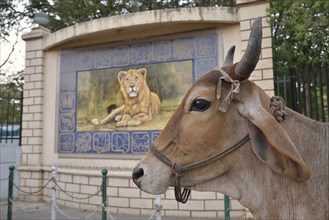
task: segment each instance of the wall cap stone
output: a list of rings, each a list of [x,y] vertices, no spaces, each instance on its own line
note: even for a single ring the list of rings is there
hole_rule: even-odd
[[[161,10],[154,10],[114,16],[92,20],[92,21],[85,22],[64,28],[51,34],[45,38],[45,50],[47,50],[78,39],[88,39],[92,35],[100,34],[108,40],[110,39],[111,34],[119,34],[125,31],[134,29],[135,33],[140,32],[139,28],[143,27],[143,28],[147,27],[152,28],[157,25],[175,25],[180,24],[186,27],[187,23],[193,30],[193,24],[200,24],[239,23],[238,9],[234,7],[196,7],[194,8],[185,8]]]
[[[268,0],[236,0],[236,5],[239,6],[244,4],[257,3],[255,2],[263,3],[267,1],[270,1]]]
[[[29,33],[22,35],[22,39],[25,41],[26,41],[37,38],[42,38],[46,37],[50,34],[51,34],[50,30],[47,29],[47,28],[40,26],[39,27],[33,28],[32,29]]]

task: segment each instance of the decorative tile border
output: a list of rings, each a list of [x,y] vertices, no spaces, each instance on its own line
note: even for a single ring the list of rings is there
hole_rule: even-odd
[[[218,63],[218,36],[214,31],[201,33],[182,36],[177,36],[163,40],[141,42],[118,46],[81,50],[77,50],[61,53],[60,76],[59,107],[58,112],[59,116],[58,131],[58,151],[60,154],[71,155],[77,154],[96,155],[106,154],[107,155],[141,155],[146,153],[150,145],[154,143],[160,132],[151,130],[147,131],[100,131],[80,132],[76,131],[77,85],[77,72],[85,70],[94,70],[106,68],[114,68],[147,64],[151,64],[189,60],[193,60],[193,81],[197,80],[205,73],[217,67]]]

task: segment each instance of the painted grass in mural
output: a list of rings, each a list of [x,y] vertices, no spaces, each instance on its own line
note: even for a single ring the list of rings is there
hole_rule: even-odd
[[[167,122],[192,84],[192,61],[181,61],[130,67],[106,69],[78,72],[77,117],[77,131],[83,131],[110,130],[161,130]]]

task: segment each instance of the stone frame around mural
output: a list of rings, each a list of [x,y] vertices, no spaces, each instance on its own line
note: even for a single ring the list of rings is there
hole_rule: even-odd
[[[214,30],[202,32],[171,36],[160,39],[152,39],[144,41],[134,42],[118,45],[108,45],[107,46],[73,50],[62,52],[60,58],[60,69],[59,90],[57,151],[61,157],[73,157],[77,156],[81,157],[110,157],[131,158],[135,155],[143,155],[147,152],[150,145],[153,144],[160,133],[160,130],[144,130],[92,131],[77,131],[77,75],[79,71],[94,70],[108,68],[116,68],[171,62],[192,60],[192,84],[205,73],[218,67],[219,48],[222,48],[222,41],[219,34]]]

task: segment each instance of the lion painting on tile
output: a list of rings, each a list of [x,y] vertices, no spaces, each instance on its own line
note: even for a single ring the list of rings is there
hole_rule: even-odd
[[[91,122],[95,125],[102,125],[113,120],[116,121],[116,127],[137,126],[147,121],[153,120],[153,119],[160,114],[160,105],[161,105],[159,96],[155,93],[150,91],[146,81],[147,71],[144,67],[140,69],[131,69],[127,71],[120,71],[118,74],[118,80],[120,85],[120,89],[124,99],[124,105],[114,109],[103,119],[93,119]]]

